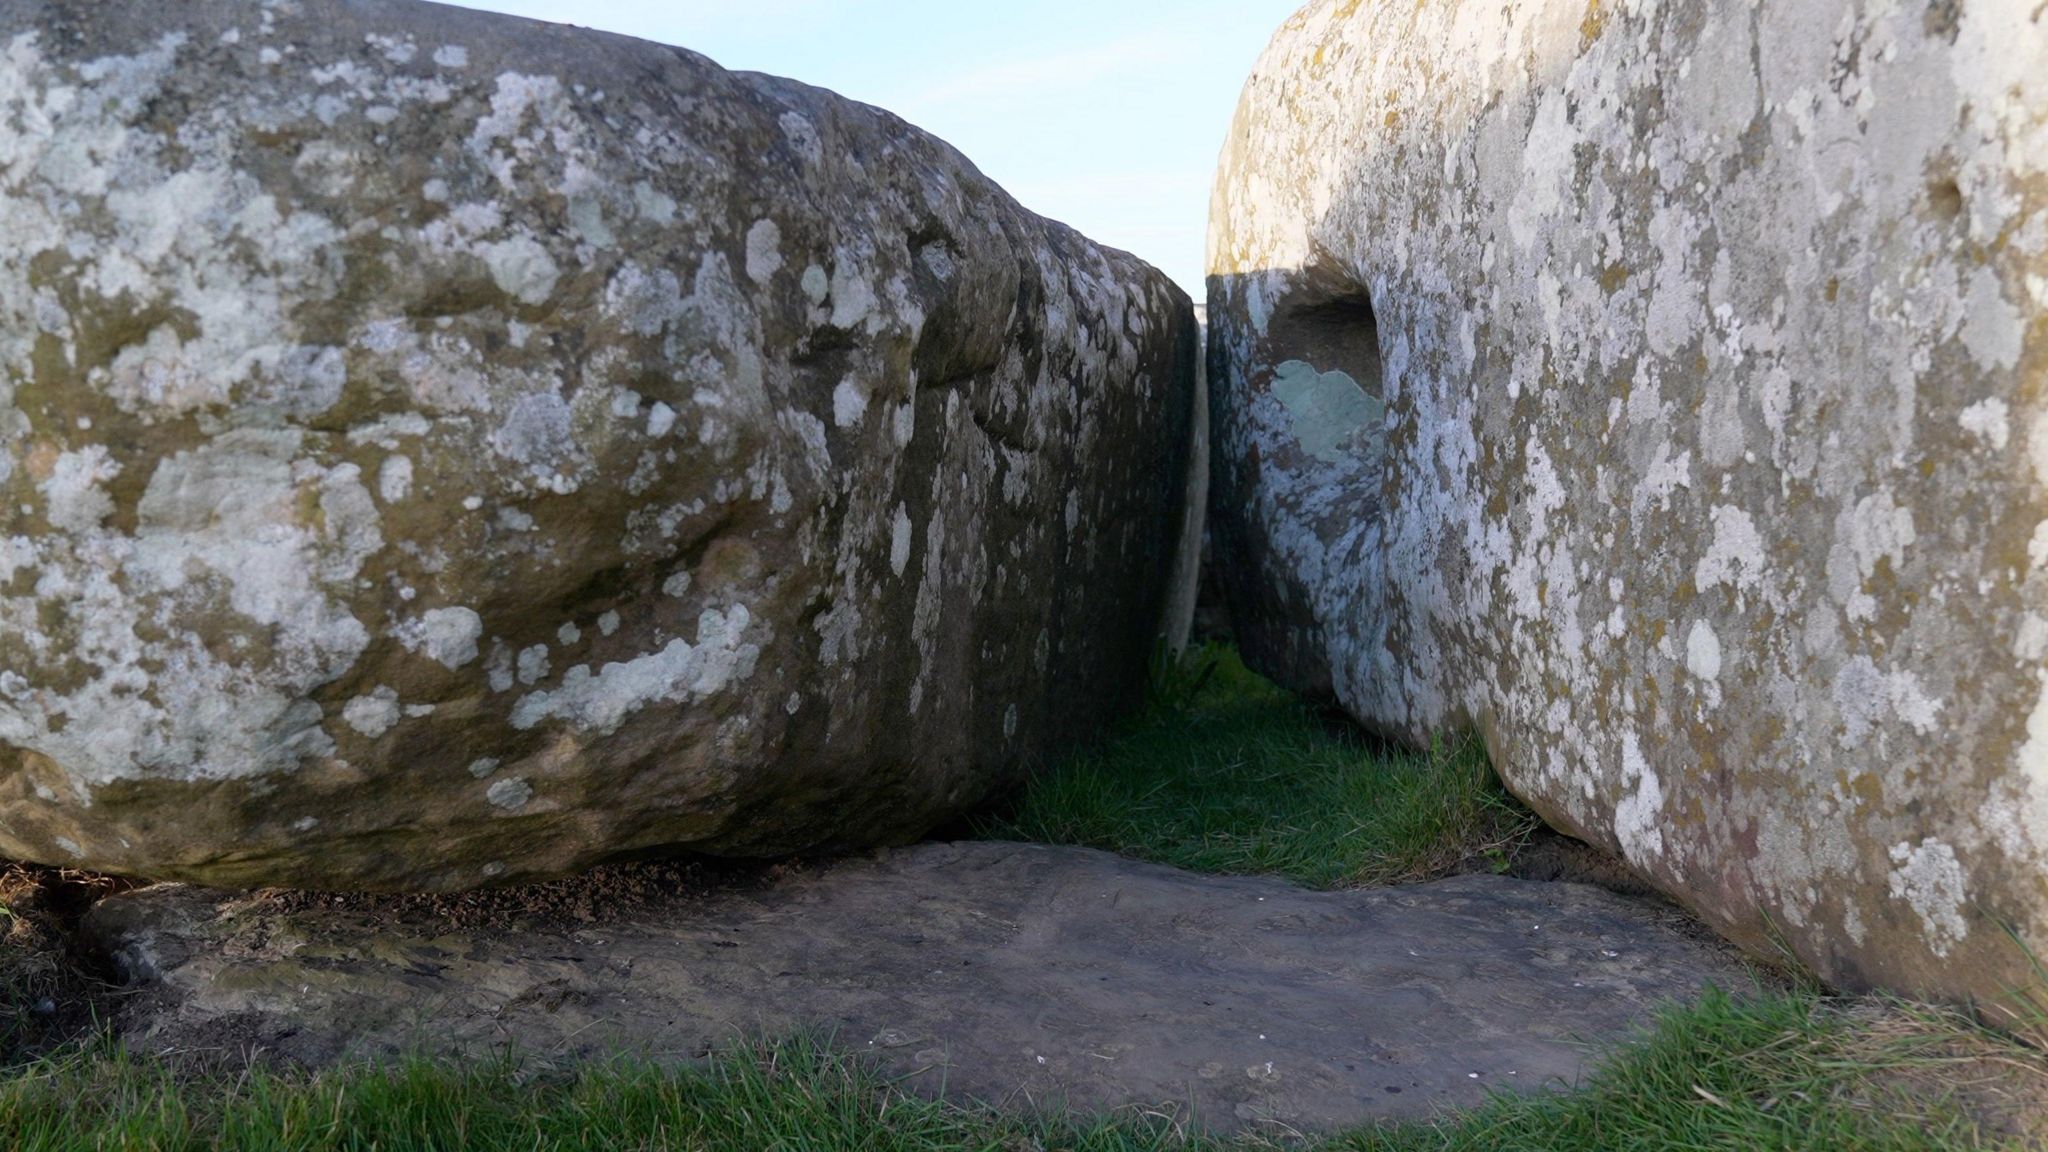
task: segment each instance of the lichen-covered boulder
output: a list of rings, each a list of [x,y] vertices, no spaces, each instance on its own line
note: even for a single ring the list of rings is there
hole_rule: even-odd
[[[1508,784],[1558,827],[1607,846],[1732,936],[1763,948],[1776,939],[1837,982],[1995,999],[2030,978],[2017,938],[2048,957],[2048,13],[2036,0],[1853,6],[1822,0],[1695,4],[1552,0],[1500,4],[1318,0],[1283,27],[1248,85],[1222,162],[1211,230],[1211,374],[1217,433],[1216,531],[1242,637],[1255,664],[1332,696],[1367,724],[1411,741],[1476,727]]]
[[[787,80],[727,72],[689,52],[592,32],[397,0],[12,1],[0,8],[0,855],[233,885],[443,889],[559,873],[605,858],[670,847],[749,855],[907,839],[979,800],[1128,702],[1156,637],[1181,501],[1196,343],[1189,303],[1160,273],[1023,210],[950,148],[887,114]]]

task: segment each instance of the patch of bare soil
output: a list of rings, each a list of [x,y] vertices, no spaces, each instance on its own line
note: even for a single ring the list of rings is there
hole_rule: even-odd
[[[701,859],[643,861],[602,866],[580,875],[553,881],[451,893],[408,895],[312,892],[278,889],[260,893],[264,909],[283,914],[314,910],[353,918],[365,923],[386,922],[416,927],[431,924],[491,939],[496,933],[569,929],[625,922],[656,910],[737,892],[764,890],[808,870],[804,861],[740,862]]]
[[[1593,846],[1540,826],[1509,861],[1506,874],[1522,879],[1555,882],[1586,883],[1628,896],[1661,896],[1656,890],[1644,881],[1621,860]]]
[[[135,885],[114,877],[0,861],[0,1068],[10,1067],[76,1039],[106,1016],[104,1009],[118,993],[95,956],[81,944],[77,930],[85,913],[97,899]]]

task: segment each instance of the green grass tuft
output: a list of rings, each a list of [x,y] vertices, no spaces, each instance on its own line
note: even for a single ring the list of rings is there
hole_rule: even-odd
[[[1503,866],[1513,848],[1534,829],[1537,820],[1503,789],[1475,741],[1426,753],[1395,750],[1331,723],[1244,666],[1232,649],[1211,646],[1176,668],[1155,670],[1153,704],[1107,746],[1074,756],[1030,784],[1011,811],[977,825],[980,836],[1093,847],[1200,872],[1280,875],[1319,889],[1427,880],[1485,860]]]
[[[85,1149],[418,1152],[461,1149],[596,1150],[1003,1152],[1209,1152],[1288,1145],[1332,1152],[1603,1152],[1695,1152],[1794,1149],[1916,1152],[2026,1146],[2019,1132],[2040,1111],[1987,1111],[1966,1093],[1988,1067],[2002,1070],[2005,1108],[2017,1083],[2048,1091],[2048,1069],[2031,1055],[1950,1015],[1871,1000],[1846,1005],[1804,992],[1778,992],[1739,1002],[1719,994],[1666,1014],[1650,1037],[1617,1051],[1580,1091],[1565,1095],[1499,1100],[1469,1115],[1307,1142],[1257,1131],[1226,1140],[1190,1134],[1169,1117],[1045,1118],[934,1102],[906,1093],[869,1064],[808,1039],[741,1047],[700,1066],[679,1068],[623,1059],[541,1074],[504,1059],[462,1065],[414,1060],[299,1075],[258,1069],[237,1077],[179,1078],[159,1062],[125,1056],[110,1046],[48,1060],[0,1081],[0,1131],[19,1152],[72,1152]]]
[[[2048,1066],[2034,1053],[1942,1010],[1883,1000],[1837,1000],[1802,990],[1788,990],[1736,1000],[1713,990],[1696,1004],[1667,1010],[1649,1037],[1615,1051],[1580,1091],[1561,1095],[1498,1099],[1483,1110],[1429,1125],[1413,1125],[1354,1135],[1333,1146],[1357,1152],[1478,1152],[1497,1149],[1627,1149],[1633,1152],[1748,1152],[1752,1150],[1845,1150],[1899,1152],[2035,1147],[2048,1117]]]

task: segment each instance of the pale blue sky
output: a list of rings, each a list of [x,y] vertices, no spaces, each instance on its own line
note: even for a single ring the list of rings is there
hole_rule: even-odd
[[[731,68],[781,73],[888,109],[951,142],[1027,206],[1158,265],[1201,300],[1202,254],[1210,182],[1239,90],[1267,40],[1300,0],[756,0],[456,0],[466,6],[583,25],[689,47]]]

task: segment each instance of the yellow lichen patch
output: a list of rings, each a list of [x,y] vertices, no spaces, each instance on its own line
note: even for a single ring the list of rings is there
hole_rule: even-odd
[[[1598,39],[1605,26],[1607,16],[1603,8],[1601,0],[1587,0],[1585,13],[1579,26],[1580,44],[1582,50]]]

